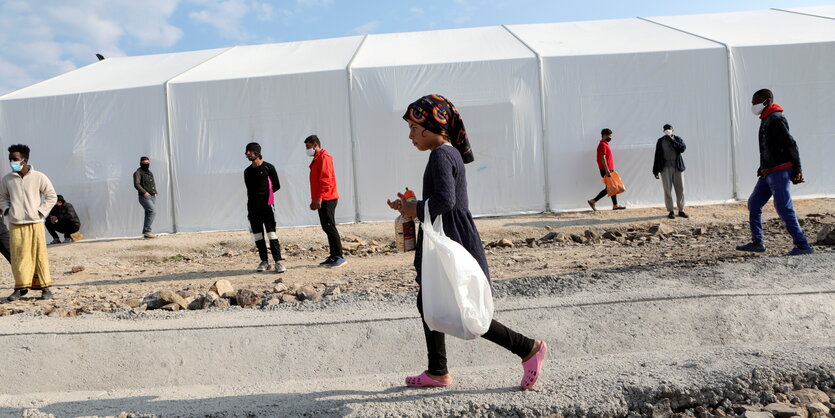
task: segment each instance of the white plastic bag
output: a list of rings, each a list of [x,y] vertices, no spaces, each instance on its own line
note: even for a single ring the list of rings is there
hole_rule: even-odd
[[[424,213],[427,218],[421,225],[423,232],[421,281],[423,310],[424,319],[431,330],[442,332],[463,339],[476,339],[488,331],[494,311],[491,288],[485,275],[475,258],[460,244],[445,236],[443,231],[442,216],[438,216],[433,224],[430,220],[430,213],[427,199]]]

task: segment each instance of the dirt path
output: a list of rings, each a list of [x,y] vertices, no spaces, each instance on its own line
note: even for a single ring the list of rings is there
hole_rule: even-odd
[[[90,312],[122,310],[141,301],[144,296],[159,290],[206,292],[214,281],[227,278],[236,289],[247,288],[267,296],[279,277],[287,284],[316,284],[319,288],[339,286],[340,291],[375,290],[386,292],[410,292],[415,289],[412,253],[400,254],[393,250],[393,226],[390,222],[340,225],[349,263],[340,269],[327,269],[317,266],[327,255],[325,234],[317,227],[279,229],[288,270],[285,274],[255,273],[257,255],[247,233],[242,231],[166,235],[153,240],[131,239],[88,241],[50,246],[50,261],[56,296],[51,302],[30,298],[0,304],[0,315],[34,312],[64,316]],[[749,241],[745,203],[689,207],[690,219],[667,220],[662,209],[651,209],[547,214],[477,219],[477,225],[485,242],[492,276],[495,280],[551,274],[608,271],[633,267],[692,266],[740,262],[753,258],[779,255],[791,249],[791,241],[771,206],[765,208],[767,253],[760,255],[742,254],[735,251],[734,245]],[[823,224],[835,222],[835,199],[796,200],[795,206],[807,234],[812,240]],[[8,265],[0,266],[0,278],[10,294],[13,281]],[[661,223],[672,229],[658,234],[649,234],[650,227]],[[512,248],[495,245],[499,240],[512,241]],[[818,252],[832,252],[832,247],[817,246]],[[550,233],[554,239],[542,241]]]

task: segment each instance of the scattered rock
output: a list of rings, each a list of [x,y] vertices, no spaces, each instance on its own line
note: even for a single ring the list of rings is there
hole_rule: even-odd
[[[548,233],[539,239],[539,240],[544,242],[547,241],[551,241],[555,239],[557,237],[558,233],[556,232],[550,232]]]
[[[186,299],[187,302],[189,302],[187,308],[189,310],[197,310],[204,309],[205,297],[199,295],[189,299]]]
[[[71,268],[70,272],[73,274],[81,272],[85,270],[85,267],[83,266],[75,266]]]
[[[218,298],[212,302],[212,307],[223,308],[232,306],[231,305],[230,300],[226,298]]]
[[[182,309],[187,309],[189,304],[185,300],[183,297],[174,292],[170,290],[163,290],[159,292],[159,298],[168,304],[176,304]]]
[[[585,231],[584,232],[584,237],[586,238],[587,242],[596,242],[600,240],[601,239],[601,235],[595,231],[591,230],[587,230]]]
[[[835,224],[825,224],[822,228],[817,235],[817,243],[824,245],[835,245]]]
[[[311,285],[304,285],[296,292],[296,296],[301,300],[309,300],[315,302],[321,300],[323,297],[323,293],[318,291]]]
[[[342,289],[338,286],[330,286],[328,287],[327,287],[324,293],[324,296],[330,296],[337,295],[342,293]]]
[[[830,413],[830,409],[822,403],[818,402],[812,402],[814,403],[809,403],[806,407],[809,413],[813,417],[833,417]]]
[[[272,306],[277,305],[282,302],[281,301],[281,297],[277,296],[272,296],[264,302],[264,306]]]
[[[279,283],[275,285],[272,290],[275,293],[282,293],[287,291],[288,290],[288,286],[282,283]]]
[[[211,286],[210,290],[213,291],[223,298],[230,298],[235,297],[235,292],[233,287],[228,280],[218,280]]]
[[[282,278],[278,278],[274,280],[273,283],[284,283],[284,279]]]
[[[285,293],[280,296],[281,303],[295,303],[298,301],[295,295],[289,293]]]
[[[753,411],[745,411],[742,416],[745,418],[775,418],[773,417],[775,416],[768,412],[758,411],[757,412]]]
[[[165,305],[164,305],[159,309],[166,310],[176,312],[180,310],[181,308],[180,304],[174,303],[170,303]]]
[[[140,299],[130,299],[124,302],[125,304],[126,305],[131,308],[135,308],[142,304],[144,302]]]
[[[619,236],[614,233],[616,232],[607,231],[602,234],[602,238],[613,241],[616,241],[618,237]]]
[[[47,413],[42,412],[37,409],[27,409],[21,412],[20,418],[55,418],[55,415]]]
[[[705,232],[704,228],[698,227],[700,228],[695,228],[693,231],[693,235],[698,236],[700,236],[705,234]]]
[[[649,233],[655,235],[663,235],[672,234],[675,230],[671,227],[663,223],[659,223],[650,227]]]
[[[207,309],[210,307],[214,306],[214,302],[218,299],[220,298],[216,293],[212,292],[208,292],[208,293],[204,295],[201,299],[202,300],[202,304],[201,309]]]
[[[821,403],[829,401],[829,396],[825,392],[815,389],[802,389],[794,391],[789,392],[797,398],[800,405],[806,405],[818,402]]]
[[[782,403],[774,402],[776,403],[771,403],[764,407],[762,411],[772,414],[776,418],[788,418],[798,416],[802,418],[806,418],[808,414],[806,410],[798,406],[790,404]]]
[[[498,246],[505,248],[514,247],[514,246],[513,242],[507,239],[502,239],[498,241]]]
[[[258,294],[253,291],[249,289],[239,289],[236,294],[235,298],[238,305],[246,308],[251,307],[257,304],[260,300]]]
[[[583,238],[578,235],[574,234],[572,234],[571,233],[570,238],[573,242],[579,243],[583,243]]]
[[[143,305],[146,305],[147,309],[158,309],[167,303],[160,297],[160,292],[158,291],[145,296],[142,302]]]
[[[57,307],[45,312],[47,316],[52,317],[73,317],[77,316],[77,312],[73,309],[57,308]]]

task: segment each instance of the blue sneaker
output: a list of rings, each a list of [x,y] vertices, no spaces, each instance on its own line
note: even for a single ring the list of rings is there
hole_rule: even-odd
[[[741,251],[753,252],[757,252],[760,253],[765,252],[765,247],[761,244],[756,244],[752,242],[747,244],[741,245],[736,246],[736,250]]]
[[[330,267],[333,262],[333,257],[329,256],[327,259],[320,263],[319,264],[320,266],[325,267]]]
[[[328,266],[331,268],[337,268],[342,266],[346,264],[347,260],[343,257],[340,256],[333,259],[332,263]]]
[[[814,253],[814,249],[809,246],[804,248],[799,247],[795,247],[789,252],[784,255],[788,256],[805,255]]]

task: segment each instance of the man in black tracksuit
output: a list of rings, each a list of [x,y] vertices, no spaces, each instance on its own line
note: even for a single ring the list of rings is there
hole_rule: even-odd
[[[280,189],[279,180],[274,165],[262,160],[261,147],[258,143],[253,142],[246,145],[245,155],[252,164],[244,170],[244,178],[247,191],[247,203],[248,219],[250,223],[252,235],[259,253],[261,261],[257,268],[258,273],[271,269],[268,261],[265,234],[270,243],[270,248],[275,264],[275,271],[282,274],[286,269],[282,262],[280,246],[276,232],[276,224],[273,206],[274,202],[274,193]]]
[[[79,233],[80,227],[80,222],[72,204],[66,201],[62,195],[57,195],[57,201],[55,206],[51,210],[45,221],[45,227],[54,240],[50,244],[56,244],[61,243],[58,233],[64,234],[65,242],[69,240],[76,242],[83,238],[83,234]]]

